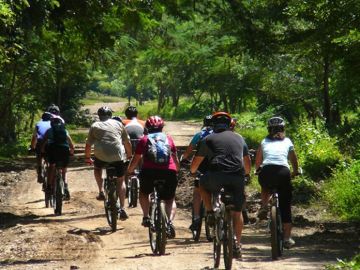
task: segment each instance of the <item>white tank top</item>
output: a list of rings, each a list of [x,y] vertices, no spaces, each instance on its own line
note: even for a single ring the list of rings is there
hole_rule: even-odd
[[[262,152],[263,156],[263,160],[262,165],[281,165],[290,168],[288,161],[288,156],[289,152],[294,150],[294,146],[292,142],[289,138],[286,138],[282,140],[272,140],[268,138],[265,138],[261,143]]]

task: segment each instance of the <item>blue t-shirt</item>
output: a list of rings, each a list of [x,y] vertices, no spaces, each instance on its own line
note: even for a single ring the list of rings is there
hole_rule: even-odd
[[[289,138],[286,138],[282,140],[273,140],[269,138],[265,138],[261,143],[262,152],[263,156],[263,160],[262,165],[281,165],[290,168],[288,161],[288,156],[289,152],[294,150],[294,146],[292,142]]]
[[[193,147],[194,149],[197,146],[201,139],[205,138],[206,136],[211,134],[212,132],[213,134],[213,130],[210,128],[206,127],[205,126],[202,130],[194,135],[190,143]]]

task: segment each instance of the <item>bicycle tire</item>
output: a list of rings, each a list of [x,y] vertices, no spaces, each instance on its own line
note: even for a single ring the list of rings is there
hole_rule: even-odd
[[[270,221],[271,241],[271,249],[272,259],[275,260],[280,256],[279,252],[279,248],[278,243],[279,243],[278,238],[278,229],[277,210],[276,206],[271,206],[270,218],[271,220]]]
[[[233,221],[232,216],[230,210],[226,210],[224,219],[225,218],[223,226],[224,233],[223,236],[223,253],[225,268],[226,270],[230,270],[232,266],[233,254],[233,241],[234,237],[233,226]]]
[[[214,228],[211,228],[208,224],[207,219],[205,214],[205,230],[206,238],[208,242],[212,242],[214,239]]]
[[[63,194],[64,185],[61,174],[58,171],[56,175],[55,194],[55,198],[54,211],[55,215],[61,215],[62,213]]]
[[[116,187],[112,181],[111,183],[111,179],[108,179],[104,182],[106,182],[105,192],[105,196],[104,205],[106,217],[109,225],[110,226],[112,231],[115,232],[117,228],[117,221],[118,213],[116,205],[117,200]]]
[[[131,207],[137,207],[138,195],[138,180],[136,176],[135,178],[131,179],[131,186],[130,190],[131,196]]]
[[[221,254],[221,243],[219,242],[218,241],[216,237],[214,237],[213,240],[213,254],[214,264],[214,268],[218,268],[220,264]]]
[[[156,230],[157,216],[156,205],[152,202],[150,205],[150,210],[149,210],[151,222],[151,224],[149,227],[149,234],[150,246],[153,253],[153,254],[157,254],[157,249],[158,251],[157,244]]]
[[[166,250],[167,236],[167,225],[168,221],[165,208],[165,204],[164,202],[160,202],[159,207],[160,205],[160,212],[159,210],[160,216],[159,215],[160,225],[160,229],[158,232],[159,255],[164,255]]]
[[[278,246],[278,251],[279,257],[281,257],[283,253],[283,233],[282,222],[279,209],[277,211],[277,224]]]

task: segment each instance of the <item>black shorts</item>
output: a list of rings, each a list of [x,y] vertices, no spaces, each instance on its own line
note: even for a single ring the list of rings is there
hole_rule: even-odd
[[[39,139],[38,138],[35,149],[37,159],[38,158],[42,157],[46,154],[42,154],[41,149],[42,151],[42,148],[43,140]]]
[[[68,147],[53,145],[54,144],[50,144],[47,148],[47,158],[50,165],[55,164],[60,167],[64,168],[68,166],[70,154],[70,151]]]
[[[158,180],[163,179],[165,180],[165,184],[164,188],[159,195],[160,199],[167,200],[174,198],[176,189],[178,183],[177,179],[176,172],[172,170],[149,169],[142,169],[139,175],[140,183],[140,191],[145,194],[149,194],[153,192],[154,188],[154,180]]]
[[[270,192],[272,188],[276,188],[278,190],[279,198],[279,202],[280,210],[283,222],[287,223],[291,223],[291,210],[292,190],[290,170],[288,167],[279,165],[265,165],[260,171],[258,180],[262,188]]]
[[[94,167],[97,168],[101,169],[110,165],[111,166],[115,168],[117,177],[121,177],[125,175],[125,171],[127,167],[127,166],[123,161],[107,162],[100,160],[95,157],[94,160]]]
[[[234,210],[237,211],[241,211],[245,199],[244,196],[244,175],[240,174],[228,174],[223,172],[217,171],[209,171],[201,177],[200,180],[200,184],[203,188],[209,192],[214,193],[218,192],[223,188],[226,190],[231,192],[233,196]]]

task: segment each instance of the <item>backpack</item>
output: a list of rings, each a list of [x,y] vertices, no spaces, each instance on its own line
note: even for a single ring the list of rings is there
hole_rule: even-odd
[[[52,128],[54,143],[56,145],[66,145],[67,143],[67,133],[64,125],[63,124],[60,124],[52,126]]]
[[[168,140],[167,136],[163,133],[159,132],[160,133],[156,133],[148,134],[147,147],[147,151],[146,155],[149,160],[157,164],[168,164],[170,160],[171,154],[171,149]]]
[[[211,129],[205,128],[207,129],[201,130],[200,141],[207,136],[213,133],[213,130]]]

